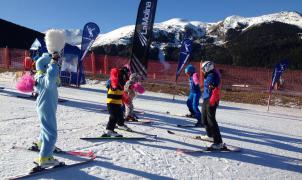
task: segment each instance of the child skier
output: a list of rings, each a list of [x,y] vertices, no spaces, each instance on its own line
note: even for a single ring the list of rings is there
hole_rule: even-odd
[[[189,64],[185,69],[185,74],[189,77],[190,89],[190,93],[187,100],[187,106],[190,112],[190,114],[185,116],[190,117],[194,117],[197,119],[197,123],[194,125],[197,127],[202,127],[203,125],[201,121],[201,113],[198,107],[200,98],[201,96],[201,92],[199,82],[199,77],[197,73],[196,74],[195,69],[193,65]]]
[[[220,97],[219,96],[220,88],[219,90],[220,80],[220,76],[219,72],[214,69],[214,63],[210,61],[204,61],[206,62],[202,63],[201,70],[204,74],[204,91],[203,95],[202,116],[203,124],[205,125],[206,133],[207,134],[204,138],[211,140],[215,141],[214,142],[210,147],[210,148],[215,149],[223,149],[226,147],[222,140],[219,128],[216,119],[216,110],[218,106]]]
[[[140,78],[140,76],[136,73],[134,73],[130,75],[129,79],[126,83],[124,87],[124,93],[125,93],[123,97],[125,97],[123,100],[123,102],[125,106],[125,120],[128,121],[138,121],[137,118],[137,117],[134,113],[133,99],[136,97],[137,93],[138,93],[142,94],[144,91],[144,89],[139,82]]]
[[[106,82],[108,83],[106,88],[108,88],[107,93],[107,108],[110,115],[109,120],[106,127],[106,132],[101,136],[106,137],[122,137],[122,135],[121,135],[114,131],[114,130],[116,126],[117,125],[119,129],[123,129],[128,131],[132,130],[124,124],[125,119],[123,115],[122,104],[123,88],[125,84],[129,77],[129,70],[124,67],[120,69],[115,68],[111,69],[110,76],[110,80]]]
[[[36,145],[40,147],[40,152],[38,160],[36,161],[39,166],[43,168],[59,165],[61,163],[53,157],[53,152],[55,148],[55,144],[57,139],[57,131],[56,112],[57,108],[58,98],[57,82],[59,74],[59,65],[58,61],[60,57],[59,54],[64,47],[65,43],[65,36],[63,31],[51,29],[46,32],[45,38],[47,49],[51,56],[45,52],[37,61],[36,67],[37,71],[35,76],[36,84],[36,88],[39,95],[38,96],[36,102],[36,108],[38,115],[38,117],[41,123],[41,128],[39,141]]]

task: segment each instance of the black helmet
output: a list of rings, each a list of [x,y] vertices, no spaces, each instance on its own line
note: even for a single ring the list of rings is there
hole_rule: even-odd
[[[125,82],[129,80],[130,72],[129,68],[124,66],[125,67],[120,68],[120,77],[119,77],[121,85],[124,86],[125,83],[127,83]]]

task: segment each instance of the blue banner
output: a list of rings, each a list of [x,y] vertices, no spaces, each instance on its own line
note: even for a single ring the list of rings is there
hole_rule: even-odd
[[[275,66],[272,76],[272,81],[270,87],[270,91],[272,90],[275,84],[279,81],[282,74],[285,70],[287,67],[288,69],[288,60],[286,59],[284,60],[283,60]]]
[[[87,53],[97,37],[99,35],[100,31],[98,25],[92,22],[89,22],[84,26],[82,38],[81,48],[81,52],[79,58],[78,73],[77,84],[78,88],[80,84],[84,84],[85,83],[85,79],[83,73],[83,61]]]
[[[131,72],[139,73],[142,77],[146,78],[147,76],[147,72],[148,58],[149,50],[153,33],[153,26],[155,17],[157,2],[157,0],[141,0],[138,10],[135,28],[134,32],[132,49],[131,54],[130,64]]]
[[[183,40],[180,51],[179,60],[177,69],[176,74],[176,82],[178,78],[178,77],[182,70],[184,66],[188,60],[192,52],[192,40],[188,38],[187,38]]]
[[[90,48],[95,40],[99,34],[100,33],[100,29],[99,29],[98,25],[92,22],[89,22],[84,26],[82,38],[81,48],[80,61],[82,61]]]

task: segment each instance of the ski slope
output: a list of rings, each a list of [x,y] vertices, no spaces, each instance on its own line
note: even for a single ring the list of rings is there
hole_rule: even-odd
[[[264,106],[222,102],[217,112],[217,119],[221,129],[224,142],[228,144],[241,147],[243,152],[237,153],[203,153],[191,155],[176,153],[177,148],[198,149],[210,145],[210,143],[175,136],[167,133],[168,130],[188,135],[199,135],[205,133],[203,128],[177,128],[176,124],[194,123],[194,120],[178,116],[187,113],[185,97],[176,97],[176,101],[172,101],[172,95],[148,92],[138,97],[134,103],[137,109],[146,112],[139,117],[154,120],[153,124],[140,125],[128,124],[134,130],[157,135],[157,140],[139,141],[86,141],[78,139],[81,137],[101,135],[105,128],[109,115],[100,109],[106,109],[106,87],[101,83],[92,81],[80,89],[70,88],[59,88],[59,97],[69,101],[59,104],[57,113],[58,125],[58,137],[57,146],[65,150],[93,150],[97,156],[96,160],[88,164],[58,171],[33,178],[69,180],[96,179],[198,179],[280,179],[302,180],[302,109],[295,109],[276,107],[271,107],[269,113]],[[37,157],[38,153],[15,149],[11,146],[30,146],[33,141],[37,140],[39,132],[39,123],[35,109],[35,101],[14,97],[21,94],[14,89],[15,83],[13,76],[9,73],[1,73],[0,78],[0,87],[6,87],[0,91],[0,105],[1,109],[0,124],[0,180],[28,172],[33,165],[32,161]],[[62,155],[56,157],[69,164],[83,159]],[[119,131],[125,136],[143,136],[127,132]]]

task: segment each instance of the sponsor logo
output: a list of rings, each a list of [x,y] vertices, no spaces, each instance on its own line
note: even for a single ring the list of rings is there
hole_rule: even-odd
[[[131,69],[132,71],[137,73],[144,77],[148,76],[147,75],[147,71],[144,66],[136,56],[135,54],[132,54],[131,63],[130,62]]]
[[[145,9],[143,12],[142,25],[142,33],[143,35],[147,35],[150,23],[150,21],[151,15],[150,17],[151,11],[151,7],[152,3],[150,2],[146,2]]]
[[[93,34],[93,30],[94,32],[95,28],[90,28],[87,24],[87,30],[89,34],[89,38],[93,39],[94,35]]]
[[[184,41],[183,45],[185,50],[186,51],[182,51],[181,54],[189,55],[190,53],[190,49],[189,49],[191,45],[189,42]]]
[[[151,13],[151,9],[152,3],[148,1],[149,2],[146,2],[144,11],[143,12],[142,22],[141,24],[142,28],[141,29],[139,33],[139,31],[137,32],[138,36],[139,39],[142,46],[147,46],[147,40],[146,35],[148,35],[149,26],[150,26]]]
[[[146,38],[142,33],[138,32],[138,37],[142,46],[147,46],[147,39]]]

